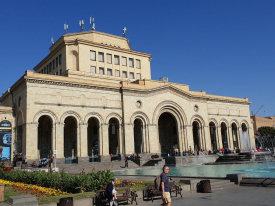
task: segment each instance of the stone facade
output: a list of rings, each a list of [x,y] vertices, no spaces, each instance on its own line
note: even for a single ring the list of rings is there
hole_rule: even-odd
[[[275,117],[263,117],[255,116],[251,116],[251,120],[253,124],[253,128],[255,133],[256,134],[259,128],[262,127],[271,127],[275,128]]]
[[[62,36],[50,49],[50,54],[35,67],[33,71],[28,71],[9,89],[13,94],[13,101],[10,92],[4,93],[0,100],[5,107],[0,107],[0,119],[7,118],[13,123],[14,132],[13,136],[15,152],[21,152],[30,160],[36,160],[52,154],[53,149],[58,151],[57,158],[61,161],[69,157],[76,158],[80,161],[88,161],[93,156],[100,156],[100,161],[108,161],[110,153],[124,155],[137,153],[142,154],[156,153],[166,155],[170,151],[176,151],[180,155],[187,150],[215,150],[223,147],[244,149],[239,135],[245,131],[251,148],[255,145],[253,138],[254,134],[252,125],[250,121],[249,102],[247,98],[243,99],[212,95],[201,92],[190,91],[188,85],[152,80],[150,68],[151,55],[139,52],[132,51],[127,39],[93,31]],[[126,58],[126,66],[119,59],[119,65],[114,64],[115,56]],[[16,116],[12,117],[11,108],[14,104],[18,106]],[[104,54],[104,62],[98,62],[99,52]],[[55,66],[55,71],[63,70],[57,75],[52,68],[49,72],[50,63]],[[91,51],[95,51],[96,59],[91,61]],[[91,72],[90,67],[96,65],[96,73]],[[112,59],[112,63],[107,63],[107,53]],[[104,74],[100,74],[98,68],[104,68]],[[119,71],[120,76],[115,76],[115,70]],[[127,76],[122,76],[123,71],[127,72]],[[107,73],[108,69],[112,69],[112,73]],[[58,58],[62,58],[61,63]]]

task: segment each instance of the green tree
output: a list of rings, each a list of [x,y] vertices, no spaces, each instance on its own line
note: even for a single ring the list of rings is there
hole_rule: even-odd
[[[266,127],[262,127],[258,128],[258,132],[260,136],[264,136],[273,137],[275,136],[275,128],[271,127],[264,126]]]

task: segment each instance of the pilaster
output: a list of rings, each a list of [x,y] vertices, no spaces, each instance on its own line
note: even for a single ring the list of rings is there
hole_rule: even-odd
[[[160,148],[160,144],[159,139],[158,129],[157,125],[153,124],[149,125],[148,124],[149,130],[149,140],[150,138],[149,142],[151,143],[150,146],[150,153],[159,153],[161,152]]]
[[[59,151],[58,152],[56,156],[56,158],[64,158],[64,123],[56,123],[55,126],[55,150]]]
[[[28,123],[23,126],[24,129],[25,127],[25,131],[23,134],[23,152],[22,150],[23,155],[26,154],[27,159],[39,159],[38,150],[38,124],[36,123]]]
[[[126,155],[130,154],[134,154],[135,153],[134,144],[134,131],[133,124],[129,123],[124,125],[125,137],[126,137],[125,144],[125,153]]]
[[[109,156],[109,144],[108,129],[109,125],[107,124],[103,124],[101,125],[102,131],[101,130],[102,134],[102,140],[101,149],[102,153],[101,151],[101,156]]]
[[[80,151],[79,154],[80,152],[80,157],[88,157],[88,147],[87,130],[88,124],[86,123],[84,123],[79,125],[80,135],[80,142],[79,147],[78,147]]]

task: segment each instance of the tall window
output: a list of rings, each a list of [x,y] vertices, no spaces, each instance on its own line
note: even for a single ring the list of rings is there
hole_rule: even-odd
[[[96,59],[96,52],[94,51],[90,51],[90,60],[95,61]]]
[[[45,75],[46,71],[46,67],[45,66],[43,71],[42,69],[42,73],[44,73]]]
[[[56,69],[58,66],[58,57],[56,57]]]
[[[137,73],[136,75],[136,79],[141,79],[141,77],[140,73]]]
[[[120,71],[118,70],[115,71],[115,76],[118,77],[120,77]]]
[[[104,68],[100,67],[99,69],[99,73],[102,74],[104,74]]]
[[[136,68],[141,68],[140,61],[141,60],[136,59]]]
[[[58,71],[57,70],[56,75],[58,75]]]
[[[122,72],[122,77],[125,78],[127,78],[127,72],[125,71]]]
[[[111,65],[112,61],[112,55],[111,54],[107,54],[107,63],[110,63]]]
[[[129,58],[129,67],[134,67],[134,65],[133,58]]]
[[[96,73],[96,67],[95,66],[91,66],[91,73]]]
[[[107,74],[108,76],[112,76],[112,69],[107,69]]]
[[[130,79],[134,79],[134,73],[132,72],[130,72]]]
[[[51,69],[52,69],[52,63],[49,63],[49,70],[48,70],[47,73],[51,72]],[[50,71],[48,72],[48,71]]]
[[[115,55],[114,58],[114,63],[115,65],[119,65],[119,56]]]
[[[62,57],[60,53],[59,58],[59,65],[63,64],[62,63]]]
[[[122,57],[122,66],[127,66],[127,58],[126,57]]]
[[[55,70],[55,60],[53,60],[53,70]]]
[[[60,69],[60,75],[62,75],[62,69]]]
[[[100,62],[104,62],[104,53],[100,52],[98,54],[98,61]]]

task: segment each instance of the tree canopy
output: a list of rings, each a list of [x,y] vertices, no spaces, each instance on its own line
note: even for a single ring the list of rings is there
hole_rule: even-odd
[[[260,136],[264,136],[275,137],[275,128],[271,127],[270,127],[264,126],[266,127],[262,127],[258,128],[258,132]]]

